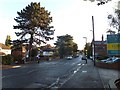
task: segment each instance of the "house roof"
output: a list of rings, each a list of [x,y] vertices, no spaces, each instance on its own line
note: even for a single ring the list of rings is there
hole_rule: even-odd
[[[107,42],[105,41],[95,41],[95,44],[107,44]]]
[[[10,47],[5,45],[6,44],[0,43],[0,47],[3,49],[12,49]]]

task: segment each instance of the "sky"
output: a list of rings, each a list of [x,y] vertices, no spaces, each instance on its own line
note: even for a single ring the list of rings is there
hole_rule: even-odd
[[[112,14],[114,11],[114,9],[112,8],[116,7],[116,4],[117,0],[114,0],[110,1],[104,5],[97,6],[97,2],[93,2],[81,0],[0,0],[0,13],[1,11],[0,18],[0,34],[1,38],[0,39],[0,43],[5,43],[6,36],[9,35],[10,35],[12,40],[18,39],[16,38],[15,32],[20,30],[13,29],[13,25],[17,25],[17,24],[14,20],[14,18],[18,16],[16,11],[20,11],[32,2],[40,2],[41,6],[44,7],[45,7],[45,9],[51,12],[51,16],[53,17],[53,22],[51,23],[54,27],[55,31],[54,38],[55,39],[47,43],[53,45],[57,39],[57,36],[68,34],[72,36],[73,36],[74,42],[78,44],[78,49],[82,50],[86,42],[85,38],[82,37],[87,37],[87,42],[91,42],[92,40],[92,16],[94,16],[94,26],[95,36],[95,40],[101,40],[102,35],[103,33],[104,39],[105,41],[106,37],[106,32],[109,27],[109,23],[107,18],[108,14]]]

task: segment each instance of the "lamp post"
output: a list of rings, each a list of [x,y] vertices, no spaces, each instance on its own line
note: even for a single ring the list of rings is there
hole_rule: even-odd
[[[83,37],[85,40],[86,38],[86,45],[87,43],[87,37]]]
[[[86,38],[86,48],[85,52],[87,58],[87,55],[87,37],[83,37],[85,40]],[[87,59],[86,57],[86,65],[87,63]]]

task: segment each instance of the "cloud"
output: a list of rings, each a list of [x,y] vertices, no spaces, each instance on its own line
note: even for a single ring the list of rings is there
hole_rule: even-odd
[[[13,29],[13,25],[15,24],[14,19],[10,18],[0,18],[1,19],[0,24],[1,25],[0,30],[1,30],[0,35],[2,38],[1,37],[0,42],[4,43],[6,39],[6,36],[9,35],[10,35],[12,39],[13,39],[17,38],[14,32],[17,31]]]

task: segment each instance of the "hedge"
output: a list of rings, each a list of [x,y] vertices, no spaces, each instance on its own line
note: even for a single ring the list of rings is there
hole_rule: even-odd
[[[8,65],[12,63],[13,61],[13,59],[11,55],[5,55],[7,56],[2,56],[2,64]]]

